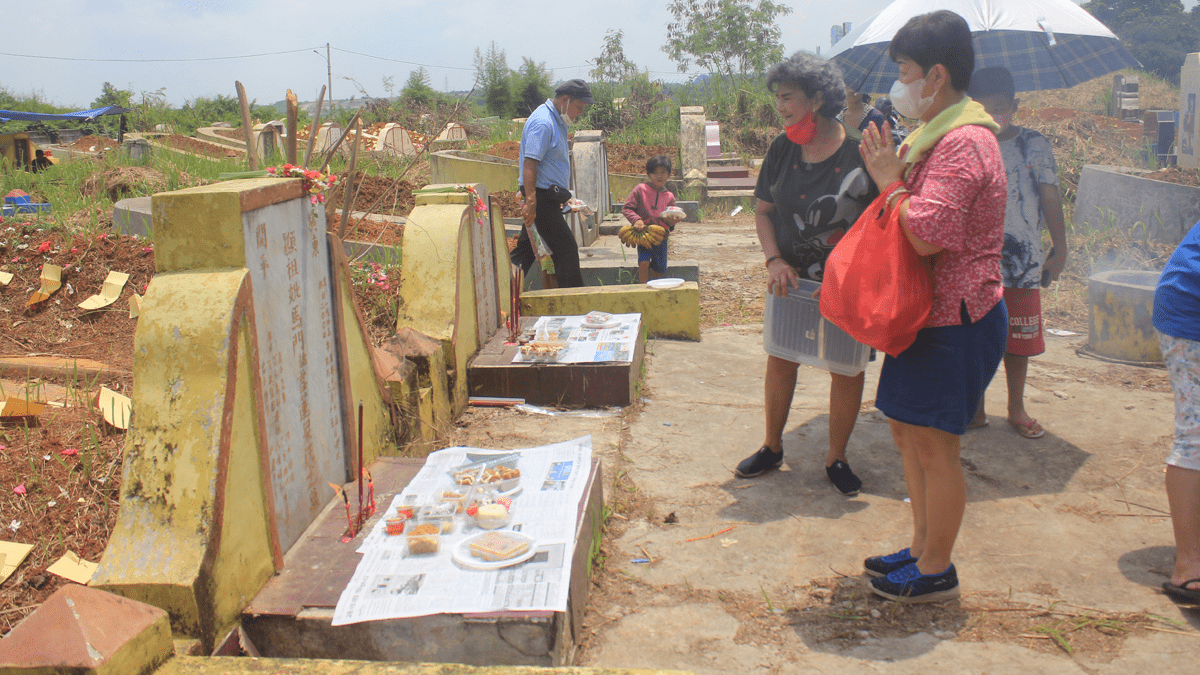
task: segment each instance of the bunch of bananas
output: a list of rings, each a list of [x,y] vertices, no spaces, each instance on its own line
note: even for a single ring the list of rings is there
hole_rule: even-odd
[[[633,247],[642,247],[649,248],[659,244],[667,237],[667,230],[660,225],[650,224],[639,230],[627,224],[620,228],[618,235],[619,240],[624,244]]]

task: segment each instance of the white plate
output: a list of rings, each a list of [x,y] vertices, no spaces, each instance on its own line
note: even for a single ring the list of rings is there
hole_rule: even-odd
[[[475,540],[488,534],[490,532],[482,532],[477,535],[466,538],[452,549],[452,558],[461,565],[470,569],[487,570],[498,569],[521,563],[533,557],[536,553],[537,544],[534,539],[522,533],[508,530],[493,530],[492,532],[500,532],[529,541],[529,549],[524,553],[511,559],[496,561],[486,561],[470,554],[470,546]]]
[[[612,328],[616,327],[620,325],[620,321],[615,319],[605,323],[590,323],[585,321],[580,324],[582,328],[596,330]]]
[[[656,289],[669,289],[677,287],[686,282],[681,278],[661,278],[648,281],[646,285]]]

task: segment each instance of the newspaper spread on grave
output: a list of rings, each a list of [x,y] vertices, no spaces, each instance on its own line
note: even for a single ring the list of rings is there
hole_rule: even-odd
[[[578,510],[591,468],[591,435],[542,447],[502,451],[463,447],[447,448],[429,455],[425,464],[401,494],[397,495],[357,550],[364,555],[336,607],[332,625],[347,625],[367,621],[416,617],[442,613],[482,613],[509,610],[566,612]],[[519,452],[520,485],[511,495],[513,505],[507,530],[519,531],[535,540],[532,558],[514,565],[490,570],[469,569],[455,562],[452,551],[467,539],[483,531],[459,521],[451,534],[442,535],[437,554],[407,556],[406,536],[387,536],[385,522],[400,506],[425,504],[455,484],[448,473],[460,465]]]
[[[585,316],[544,316],[539,318],[533,327],[537,339],[566,343],[566,347],[553,361],[558,363],[632,362],[634,352],[641,324],[641,313],[605,315],[611,318],[603,323],[595,324],[588,323]],[[519,350],[512,363],[537,362],[538,358],[523,355]]]

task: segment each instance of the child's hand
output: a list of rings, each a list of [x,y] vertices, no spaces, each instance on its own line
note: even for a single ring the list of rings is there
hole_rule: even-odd
[[[1066,251],[1060,251],[1055,248],[1051,250],[1050,254],[1046,260],[1043,269],[1043,277],[1042,286],[1045,287],[1059,279],[1060,276],[1065,267],[1066,261]]]

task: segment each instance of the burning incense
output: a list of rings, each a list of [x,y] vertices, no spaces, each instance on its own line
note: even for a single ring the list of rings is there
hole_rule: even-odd
[[[357,533],[351,514],[348,500],[348,496],[341,487],[331,482],[329,482],[330,487],[334,489],[336,493],[343,498],[348,525],[348,536],[353,537]]]

